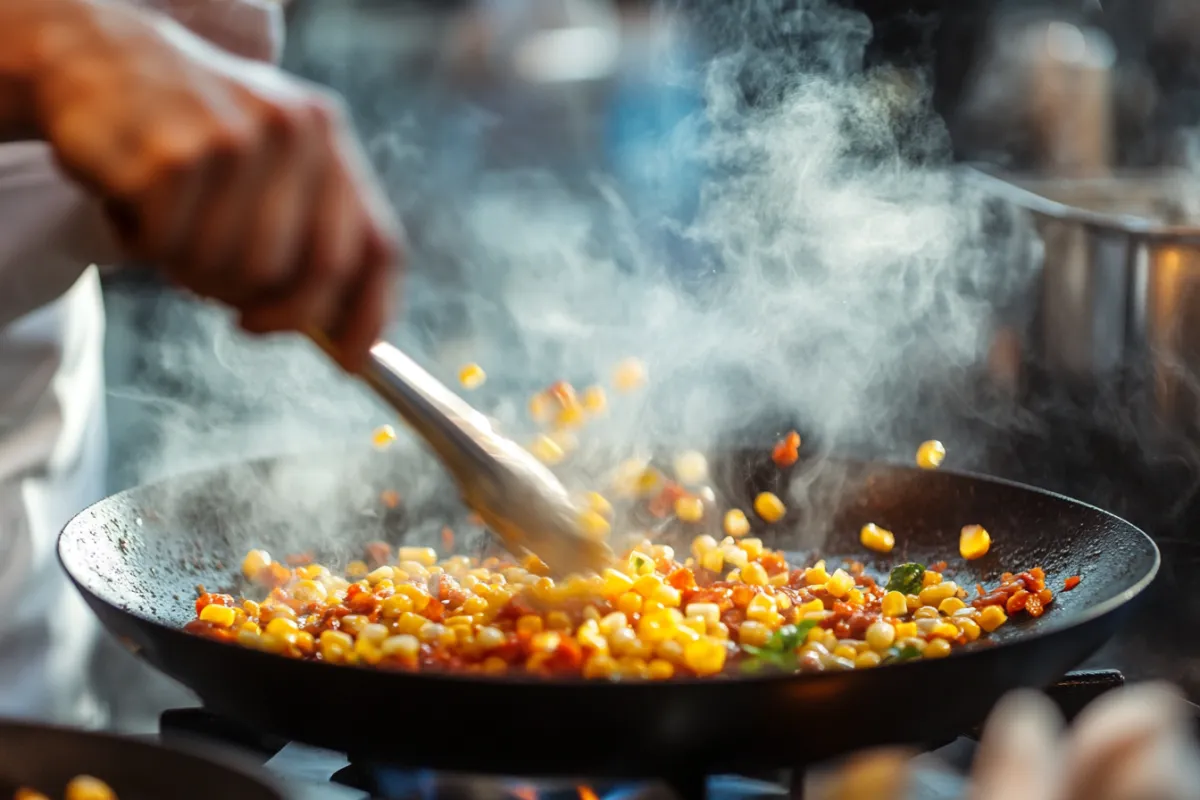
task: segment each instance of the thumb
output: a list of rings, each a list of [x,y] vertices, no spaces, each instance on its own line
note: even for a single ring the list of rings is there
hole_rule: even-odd
[[[1009,800],[1014,797],[1023,800],[1055,800],[1061,782],[1058,749],[1062,720],[1056,707],[1041,694],[1027,691],[1011,693],[999,703],[987,721],[973,769],[969,800]]]

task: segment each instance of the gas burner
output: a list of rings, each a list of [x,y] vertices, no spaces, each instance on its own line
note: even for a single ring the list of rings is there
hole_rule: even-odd
[[[690,775],[624,780],[601,777],[555,778],[517,777],[438,772],[388,765],[303,746],[266,734],[202,708],[174,709],[162,714],[160,735],[163,740],[198,739],[222,744],[259,757],[266,767],[297,788],[297,797],[314,800],[550,800],[755,800],[784,797],[801,798],[804,792],[805,770],[785,770],[753,776],[706,776],[701,768]],[[924,757],[926,765],[916,771],[917,796],[923,800],[951,800],[962,795],[963,775],[971,766],[977,729],[949,742],[925,743],[933,758]],[[1103,693],[1124,685],[1124,677],[1116,669],[1073,672],[1046,691],[1068,720],[1074,717],[1084,706]]]

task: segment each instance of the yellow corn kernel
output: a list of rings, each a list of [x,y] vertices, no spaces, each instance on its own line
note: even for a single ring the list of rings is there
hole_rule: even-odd
[[[629,591],[621,595],[617,598],[616,609],[628,617],[641,612],[644,601],[641,595],[633,591]]]
[[[379,645],[380,651],[384,657],[397,657],[409,659],[415,659],[419,654],[421,643],[414,635],[402,634],[385,638]]]
[[[832,654],[841,658],[845,658],[853,661],[857,658],[858,652],[852,645],[840,644],[832,650]]]
[[[363,626],[357,635],[357,640],[365,640],[377,645],[381,643],[388,637],[389,633],[387,626],[377,623],[370,623]]]
[[[117,795],[106,783],[92,776],[81,775],[72,779],[67,785],[64,796],[65,800],[117,800]]]
[[[865,597],[862,591],[858,588],[854,588],[848,593],[846,600],[849,603],[856,605],[863,605],[865,602]]]
[[[812,567],[805,570],[804,578],[806,585],[813,586],[826,584],[829,579],[829,575],[825,568],[823,561]]]
[[[877,666],[881,663],[882,657],[879,652],[872,650],[866,650],[868,651],[858,652],[854,658],[855,669],[869,668]]]
[[[895,545],[895,538],[893,533],[872,523],[868,523],[861,528],[860,535],[860,543],[867,549],[881,553],[891,552]]]
[[[871,650],[884,651],[891,647],[896,638],[897,632],[896,626],[884,621],[877,621],[868,626],[865,635],[866,641]]]
[[[772,632],[770,628],[760,622],[752,620],[748,620],[743,622],[738,631],[738,639],[740,644],[755,647],[761,647],[770,639]]]
[[[563,611],[550,611],[545,615],[544,622],[545,629],[559,631],[570,630],[572,626],[571,618]]]
[[[950,622],[946,621],[941,621],[936,623],[930,631],[929,636],[933,637],[949,639],[957,639],[959,635],[959,630],[957,626]]]
[[[675,458],[673,466],[676,479],[682,484],[689,486],[695,486],[704,482],[708,476],[708,465],[705,456],[697,451],[686,451]]]
[[[605,391],[601,386],[593,385],[584,390],[580,398],[582,406],[588,413],[595,415],[603,413],[607,407],[607,399]]]
[[[584,536],[594,541],[602,541],[608,538],[611,531],[611,526],[608,520],[599,512],[591,508],[585,508],[579,514],[578,519],[580,529]]]
[[[921,444],[918,448],[916,454],[916,462],[919,467],[923,469],[936,469],[942,464],[946,455],[946,451],[943,445],[940,441],[930,440]]]
[[[662,480],[662,476],[654,469],[646,469],[638,477],[635,486],[637,493],[643,496],[648,496],[654,494],[658,489]]]
[[[266,550],[256,549],[248,552],[242,563],[242,571],[244,576],[249,580],[255,580],[261,571],[268,567],[273,562],[270,555]]]
[[[719,606],[715,603],[691,603],[686,606],[685,613],[686,617],[703,619],[706,624],[714,624],[720,621],[721,612]]]
[[[961,528],[959,543],[960,555],[967,560],[974,560],[982,557],[989,551],[991,542],[990,533],[980,525],[968,525]]]
[[[922,658],[939,658],[947,656],[951,653],[952,647],[948,640],[940,638],[936,638],[928,642],[926,646],[922,651]]]
[[[647,370],[643,362],[634,358],[629,358],[619,362],[614,371],[613,382],[618,391],[627,392],[637,389],[644,385],[647,379]]]
[[[561,462],[565,455],[563,448],[555,441],[549,437],[544,435],[539,435],[533,442],[530,447],[530,452],[544,464],[552,466]]]
[[[617,673],[617,663],[613,658],[606,654],[600,653],[596,653],[589,658],[585,663],[583,669],[583,677],[590,679],[606,679],[613,678]]]
[[[981,634],[981,629],[979,624],[970,618],[954,618],[954,623],[969,642],[978,639]]]
[[[819,599],[815,599],[797,606],[797,613],[802,618],[807,614],[825,611],[823,602]]]
[[[586,422],[585,412],[584,408],[576,401],[573,400],[561,408],[555,418],[555,424],[561,429],[572,429],[581,427]],[[563,443],[559,440],[560,445]]]
[[[718,549],[713,549],[704,553],[699,559],[699,563],[701,567],[712,572],[720,573],[723,569],[725,560],[722,550]]]
[[[372,666],[380,663],[383,658],[383,654],[378,644],[363,638],[358,638],[355,642],[353,652],[361,662]]]
[[[944,582],[941,573],[925,570],[922,576],[922,583],[923,587],[928,587]]]
[[[655,574],[648,574],[640,577],[633,583],[633,591],[634,591],[646,598],[651,597],[658,588],[664,585],[662,578]]]
[[[942,582],[922,589],[918,596],[920,603],[925,606],[937,606],[946,599],[956,595],[958,588],[954,582]]]
[[[199,618],[201,620],[222,627],[229,627],[233,625],[236,618],[236,613],[235,609],[215,604],[211,604],[204,607],[200,613]]]
[[[651,574],[655,571],[655,563],[651,558],[644,554],[635,552],[630,555],[629,560],[629,570],[631,574],[637,575],[641,576]]]
[[[437,562],[437,553],[432,547],[399,547],[397,553],[397,561],[402,562],[411,561],[426,567],[433,567]]]
[[[774,598],[765,594],[756,594],[751,600],[746,609],[746,615],[747,619],[765,623],[777,616],[777,608]]]
[[[725,562],[734,567],[739,569],[745,567],[749,562],[749,558],[745,551],[734,545],[722,546],[720,550],[724,557]]]
[[[391,566],[384,565],[379,567],[371,572],[365,577],[369,585],[376,586],[384,580],[390,581],[394,579],[394,572]]]
[[[375,447],[382,449],[387,447],[395,441],[397,437],[395,429],[390,425],[383,425],[375,429],[372,435],[372,442]]]
[[[703,638],[696,641],[687,643],[684,648],[684,662],[686,666],[698,675],[711,675],[719,673],[723,669],[727,653],[725,645],[722,641],[709,638]]]
[[[764,567],[760,564],[756,562],[749,562],[741,571],[741,580],[748,585],[757,586],[765,586],[768,581],[768,576]]]
[[[675,670],[674,666],[670,661],[660,658],[649,661],[647,675],[652,680],[666,680],[673,677]]]
[[[752,538],[745,538],[736,543],[736,547],[746,553],[748,559],[753,560],[759,559],[764,553],[764,548],[762,540],[753,536]]]
[[[627,617],[622,613],[618,611],[614,611],[604,616],[598,623],[599,631],[606,636],[610,635],[615,631],[627,627],[628,623]]]
[[[698,523],[704,518],[704,507],[703,502],[699,497],[685,496],[677,499],[674,505],[674,511],[677,518],[686,523]]]
[[[318,603],[327,599],[328,591],[324,584],[313,580],[300,580],[291,589],[291,596],[302,603]]]
[[[632,589],[634,582],[632,578],[617,570],[610,568],[606,568],[601,575],[602,579],[601,592],[604,596],[609,598],[616,597]]]
[[[678,608],[681,602],[681,592],[677,589],[671,586],[664,584],[655,589],[648,599],[658,603],[667,608]]]
[[[768,523],[775,523],[784,517],[787,509],[783,502],[775,494],[768,492],[763,492],[756,496],[753,505],[754,509],[758,516]]]
[[[346,566],[345,573],[347,577],[353,580],[364,578],[369,573],[369,568],[365,562],[356,560],[351,562]]]
[[[466,390],[473,390],[478,388],[484,384],[487,376],[484,370],[478,364],[470,363],[460,369],[458,375],[459,382]]]
[[[266,625],[265,629],[266,633],[289,639],[298,631],[297,623],[293,620],[281,617],[273,619]]]
[[[949,597],[942,601],[938,605],[938,610],[943,614],[948,616],[953,614],[959,610],[963,609],[966,605],[962,600],[957,597]]]
[[[618,659],[617,665],[618,674],[623,678],[634,679],[645,679],[649,677],[649,666],[646,660],[639,656],[626,656]]]
[[[585,493],[584,498],[587,506],[592,510],[606,518],[611,518],[613,513],[613,508],[610,502],[600,493],[593,491]]]
[[[937,609],[931,606],[920,606],[911,614],[915,620],[928,620],[937,619],[939,616]]]
[[[994,631],[1006,622],[1008,618],[1003,609],[995,605],[989,605],[982,610],[979,616],[978,623],[983,630],[989,633]]]
[[[528,634],[533,635],[541,632],[545,626],[542,618],[534,615],[524,615],[519,617],[516,623],[516,629],[518,633]]]
[[[692,541],[691,548],[692,555],[698,559],[703,557],[704,554],[717,548],[718,544],[714,537],[706,534],[697,537]]]
[[[917,626],[915,622],[904,622],[894,625],[895,631],[895,640],[911,639],[917,635]]]
[[[740,538],[746,536],[750,530],[750,525],[745,513],[742,510],[734,508],[726,512],[723,522],[723,529],[726,534],[735,538]]]
[[[839,599],[846,597],[855,586],[853,577],[841,569],[837,569],[825,584],[827,590],[832,597]]]

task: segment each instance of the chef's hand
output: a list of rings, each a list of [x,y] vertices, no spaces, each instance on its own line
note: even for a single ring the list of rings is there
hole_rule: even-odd
[[[1012,694],[997,706],[986,726],[968,786],[968,800],[1197,800],[1200,796],[1200,756],[1185,705],[1171,688],[1155,684],[1145,684],[1107,693],[1088,707],[1065,732],[1057,709],[1042,695],[1024,692]],[[820,800],[905,800],[908,796],[910,754],[895,749],[862,754],[853,758],[822,783],[817,794]]]
[[[346,369],[357,370],[385,322],[401,240],[392,211],[374,180],[336,98],[273,68],[221,52],[166,18],[119,5],[95,4],[89,20],[79,0],[40,0],[34,7],[64,9],[56,53],[44,54],[32,88],[38,126],[66,172],[108,203],[124,245],[135,258],[160,265],[171,279],[194,292],[235,306],[243,326],[253,332],[316,328],[332,333]]]
[[[156,9],[166,14],[200,37],[232,54],[253,60],[274,63],[280,59],[284,37],[283,7],[277,0],[130,0],[139,7]]]

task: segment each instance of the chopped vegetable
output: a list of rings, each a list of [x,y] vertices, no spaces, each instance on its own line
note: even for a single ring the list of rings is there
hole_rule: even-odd
[[[947,453],[941,442],[934,440],[930,440],[921,444],[917,450],[916,459],[917,465],[923,469],[937,469],[943,462]]]
[[[774,523],[785,517],[787,508],[775,494],[768,492],[758,494],[754,501],[754,508],[759,517],[769,523]]]
[[[860,535],[860,542],[867,549],[881,553],[888,553],[894,548],[895,542],[894,534],[890,531],[879,527],[873,523],[868,523],[861,528]]]
[[[746,669],[754,670],[769,666],[785,671],[795,671],[797,662],[796,650],[806,642],[809,632],[815,628],[817,624],[814,620],[806,620],[795,625],[788,625],[774,632],[762,646],[743,645],[742,650],[752,658]]]
[[[799,449],[801,445],[800,435],[795,431],[791,431],[779,442],[775,446],[772,455],[772,459],[776,465],[782,469],[793,465],[799,460]]]
[[[1066,578],[1063,591],[1071,591],[1079,585],[1081,581],[1081,577],[1077,575]]]
[[[909,562],[895,567],[891,570],[885,587],[888,592],[898,592],[905,595],[917,594],[922,590],[925,571],[925,566],[914,562]]]
[[[973,560],[983,557],[990,549],[991,540],[990,533],[980,525],[968,525],[961,528],[959,543],[960,555],[967,560]]]
[[[478,388],[486,382],[486,372],[477,364],[471,363],[464,366],[460,369],[458,377],[461,384],[466,390],[473,390]]]

